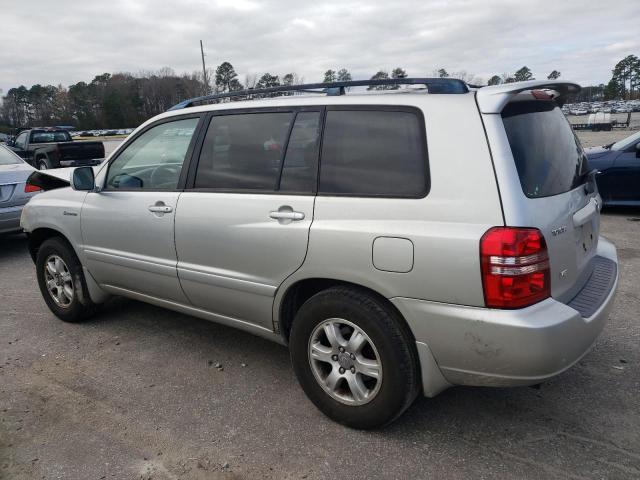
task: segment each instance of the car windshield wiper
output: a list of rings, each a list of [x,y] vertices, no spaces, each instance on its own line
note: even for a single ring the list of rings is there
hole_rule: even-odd
[[[607,149],[611,149],[615,142],[612,143],[604,145],[603,144],[603,148]]]

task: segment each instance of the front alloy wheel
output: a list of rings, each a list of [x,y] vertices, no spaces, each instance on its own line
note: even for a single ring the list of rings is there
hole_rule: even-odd
[[[68,267],[62,258],[57,255],[50,255],[46,260],[44,266],[44,274],[47,290],[53,301],[59,306],[63,308],[68,308],[72,303],[74,296],[74,288],[72,276]]]

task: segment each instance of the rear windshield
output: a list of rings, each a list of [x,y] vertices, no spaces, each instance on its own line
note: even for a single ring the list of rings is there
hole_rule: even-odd
[[[560,194],[571,190],[582,184],[588,172],[588,164],[582,148],[573,131],[560,109],[555,102],[537,101],[514,102],[507,105],[502,113],[502,117],[523,190],[527,197],[536,198]]]
[[[33,132],[31,138],[31,143],[42,143],[61,142],[72,141],[69,133],[65,131],[55,131],[53,132]]]
[[[12,153],[4,147],[0,146],[0,165],[6,165],[19,164],[23,161],[16,155]]]

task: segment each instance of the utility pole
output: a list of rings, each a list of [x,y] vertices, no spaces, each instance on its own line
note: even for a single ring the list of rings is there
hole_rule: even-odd
[[[200,40],[201,55],[202,61],[203,75],[204,89],[204,93],[205,95],[209,94],[209,85],[205,63],[204,55],[203,46],[202,40]]]

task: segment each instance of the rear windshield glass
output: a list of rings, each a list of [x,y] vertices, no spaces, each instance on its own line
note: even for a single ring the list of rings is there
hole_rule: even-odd
[[[0,146],[0,165],[5,165],[18,164],[22,163],[22,160],[14,154],[12,153],[4,147]]]
[[[582,147],[560,109],[554,102],[532,101],[530,102],[514,102],[506,106],[502,113],[503,121],[518,173],[522,188],[527,197],[534,198],[556,195],[572,190],[583,182],[588,171],[588,165]]]
[[[40,143],[61,142],[65,142],[71,140],[70,134],[65,131],[57,131],[53,132],[32,132],[31,143]]]

